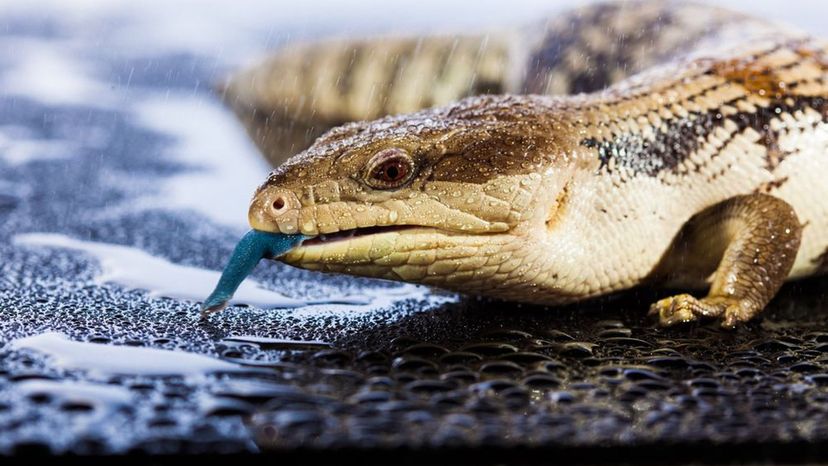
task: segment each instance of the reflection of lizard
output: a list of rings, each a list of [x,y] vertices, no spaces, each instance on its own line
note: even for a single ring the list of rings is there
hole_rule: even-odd
[[[226,96],[270,160],[277,165],[290,153],[304,151],[276,169],[257,192],[248,215],[253,229],[312,236],[281,259],[304,268],[422,283],[459,291],[533,303],[555,304],[575,301],[651,282],[691,288],[711,286],[708,297],[674,296],[651,306],[665,324],[717,316],[726,327],[751,318],[767,304],[786,278],[815,274],[828,244],[828,124],[828,77],[825,48],[800,34],[725,10],[673,2],[621,2],[594,6],[549,23],[546,29],[474,37],[325,44],[287,50],[261,67],[237,75],[226,87]],[[582,91],[592,93],[572,96],[492,95],[455,100],[476,93],[560,94]],[[331,125],[372,118],[379,120],[347,124],[309,142]],[[394,116],[382,115],[413,111],[432,105],[445,106]]]

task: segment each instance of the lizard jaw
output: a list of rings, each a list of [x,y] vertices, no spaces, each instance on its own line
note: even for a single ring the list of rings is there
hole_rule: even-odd
[[[370,235],[416,228],[418,226],[402,225],[392,225],[390,226],[381,226],[357,228],[352,229],[340,230],[336,232],[328,234],[320,234],[305,240],[299,245],[310,246],[348,240],[352,238]]]
[[[450,276],[458,266],[467,260],[474,258],[484,245],[491,241],[492,235],[479,235],[448,231],[430,227],[409,226],[411,227],[384,228],[369,234],[337,235],[332,239],[313,238],[302,243],[278,259],[292,265],[307,269],[410,282],[441,285],[440,278]]]

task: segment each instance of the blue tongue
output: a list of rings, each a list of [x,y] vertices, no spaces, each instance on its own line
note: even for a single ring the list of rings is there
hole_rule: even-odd
[[[252,271],[262,258],[275,258],[287,252],[307,237],[299,234],[292,235],[266,232],[251,230],[243,236],[235,248],[214,290],[201,306],[201,313],[203,317],[219,311],[226,307],[229,301],[242,282]]]

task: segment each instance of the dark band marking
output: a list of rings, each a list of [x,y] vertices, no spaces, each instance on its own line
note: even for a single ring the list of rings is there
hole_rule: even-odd
[[[577,41],[578,38],[573,30],[566,33],[551,34],[545,38],[542,46],[530,59],[528,65],[527,76],[522,89],[523,93],[536,93],[540,94],[546,92],[546,82],[551,71],[561,67],[563,54],[566,50],[570,50]],[[577,25],[573,23],[573,28],[577,31]]]
[[[658,6],[655,11],[647,11],[636,26],[627,30],[616,27],[617,18],[633,12],[639,5],[621,3],[602,4],[567,17],[547,32],[539,49],[531,55],[523,88],[524,93],[548,93],[547,82],[551,72],[559,72],[566,76],[569,86],[562,91],[569,94],[584,93],[600,90],[645,67],[649,63],[641,63],[641,56],[634,53],[646,46],[655,62],[662,56],[674,55],[676,47],[662,51],[661,38],[677,25],[672,10],[666,6]],[[585,31],[601,29],[608,39],[605,44],[595,44]],[[566,61],[568,53],[577,53],[582,57],[576,66]],[[698,38],[689,38],[678,46],[684,47]]]
[[[828,248],[826,248],[824,252],[819,256],[811,262],[817,265],[817,271],[822,272],[828,272]]]
[[[750,127],[760,135],[759,143],[767,148],[767,165],[769,170],[773,169],[788,155],[780,150],[778,146],[779,134],[770,128],[770,122],[786,112],[790,114],[809,108],[818,112],[825,118],[828,113],[828,104],[823,97],[802,97],[796,96],[774,101],[768,106],[759,108],[756,112],[740,112],[726,117],[717,111],[711,111],[704,113],[692,113],[686,117],[671,120],[657,130],[653,138],[646,138],[638,133],[623,134],[611,139],[588,138],[581,141],[582,146],[597,149],[602,168],[609,167],[611,160],[617,165],[629,169],[634,173],[654,176],[662,171],[673,170],[695,153],[715,130],[725,125],[726,120],[732,121],[737,127],[736,135]]]
[[[565,77],[567,87],[553,90],[565,94],[598,91],[648,67],[677,59],[705,38],[714,36],[729,28],[737,29],[749,19],[739,14],[723,15],[712,15],[703,27],[689,19],[708,12],[700,5],[679,3],[618,2],[597,5],[581,10],[576,14],[560,18],[546,31],[540,46],[530,55],[522,93],[550,93],[547,84],[551,73],[559,73]],[[598,31],[606,40],[595,41],[593,35]],[[567,58],[573,54],[579,58],[573,63]],[[647,50],[643,57],[639,50]],[[634,24],[630,24],[630,18],[635,18]]]
[[[450,40],[447,44],[442,44],[434,55],[434,59],[438,64],[435,69],[436,69],[434,80],[435,83],[442,83],[446,81],[448,73],[451,68],[451,62],[456,52],[458,45],[458,39]],[[433,106],[438,104],[435,101],[433,91],[427,95],[427,102],[428,106]]]
[[[404,78],[404,74],[412,61],[416,59],[416,55],[420,49],[416,43],[406,43],[392,59],[392,65],[384,79],[384,85],[379,94],[382,100],[379,107],[382,109],[382,114],[390,114],[392,110],[388,108],[393,95],[398,87],[400,86],[399,81]]]
[[[785,185],[789,180],[789,176],[785,176],[780,178],[760,184],[754,191],[756,193],[769,194]]]
[[[362,58],[365,56],[364,51],[364,46],[356,45],[352,48],[344,51],[342,59],[347,60],[342,67],[336,82],[340,95],[347,96],[352,92],[353,78],[355,73],[359,68]]]

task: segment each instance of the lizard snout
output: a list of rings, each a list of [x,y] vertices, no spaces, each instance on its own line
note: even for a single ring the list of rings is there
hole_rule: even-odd
[[[270,232],[279,232],[289,234],[294,234],[298,232],[298,223],[301,204],[298,198],[292,191],[280,188],[266,187],[258,192],[254,197],[251,203],[248,215],[250,226],[255,230]]]

